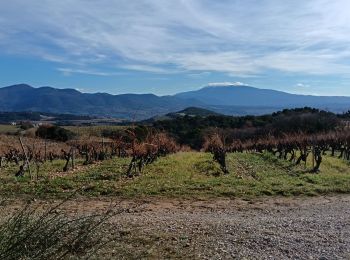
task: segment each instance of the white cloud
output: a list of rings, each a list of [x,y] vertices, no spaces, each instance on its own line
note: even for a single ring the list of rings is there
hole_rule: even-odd
[[[213,83],[208,83],[207,86],[210,87],[218,87],[229,86],[227,87],[232,86],[247,86],[249,85],[241,82],[215,82]]]
[[[188,77],[193,78],[199,78],[206,77],[211,75],[211,72],[205,71],[201,72],[187,74]]]
[[[311,86],[309,84],[299,83],[298,84],[297,82],[296,87],[301,88],[308,88]]]
[[[169,71],[160,67],[148,65],[138,64],[133,64],[129,65],[123,65],[119,67],[121,68],[130,70],[141,71],[156,73],[161,74],[165,73],[169,73],[172,71]]]
[[[100,65],[157,73],[180,72],[184,70],[194,72],[221,72],[240,77],[250,77],[268,70],[276,70],[289,73],[297,73],[317,75],[350,75],[350,24],[348,20],[350,13],[350,2],[346,0],[297,0],[293,1],[261,0],[258,4],[253,0],[220,1],[202,0],[141,0],[137,1],[113,0],[64,0],[56,1],[46,0],[36,1],[12,0],[0,2],[0,47],[3,52],[18,53],[37,56],[43,59],[63,64],[94,68]]]
[[[62,72],[65,76],[69,76],[73,74],[84,74],[88,75],[103,76],[107,76],[118,75],[121,73],[109,73],[97,71],[82,69],[63,68],[57,68],[58,71]]]

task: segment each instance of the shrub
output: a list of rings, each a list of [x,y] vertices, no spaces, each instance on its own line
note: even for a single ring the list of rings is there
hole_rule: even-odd
[[[27,121],[22,121],[20,124],[20,129],[25,130],[27,130],[34,127],[34,126],[31,122]]]
[[[64,202],[50,208],[42,212],[28,203],[23,209],[4,220],[0,222],[0,259],[6,260],[19,259],[58,259],[85,258],[93,256],[100,249],[113,239],[113,235],[108,235],[111,237],[106,237],[106,231],[102,232],[107,220],[116,213],[112,210],[108,210],[104,213],[100,215],[93,215],[71,218],[63,214],[58,212]],[[110,229],[107,234],[112,234]]]
[[[48,139],[59,141],[63,141],[64,142],[70,140],[75,137],[75,134],[71,131],[61,127],[54,125],[42,125],[41,127],[40,125],[36,132],[36,136],[43,138]]]

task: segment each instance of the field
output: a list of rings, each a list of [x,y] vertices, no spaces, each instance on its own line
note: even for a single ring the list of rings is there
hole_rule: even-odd
[[[35,180],[31,180],[28,174],[21,178],[13,177],[18,167],[14,165],[2,168],[0,173],[0,225],[10,212],[19,212],[26,204],[31,209],[49,209],[78,190],[74,196],[46,217],[50,221],[44,221],[46,228],[55,230],[55,225],[62,223],[74,223],[72,229],[83,228],[87,225],[78,221],[82,219],[89,219],[98,214],[105,214],[112,205],[116,214],[106,220],[92,232],[92,241],[88,240],[83,246],[95,250],[100,246],[96,239],[104,244],[91,259],[204,259],[229,258],[268,259],[272,255],[282,258],[300,258],[305,259],[317,256],[329,259],[335,257],[346,260],[350,255],[349,246],[350,228],[348,207],[350,200],[350,167],[346,161],[329,155],[324,156],[321,171],[317,174],[308,172],[313,167],[310,159],[305,166],[281,160],[270,154],[238,153],[227,154],[227,167],[230,173],[223,176],[220,166],[213,162],[211,153],[195,152],[178,152],[178,153],[158,158],[154,163],[147,165],[139,176],[127,177],[126,172],[131,158],[114,158],[88,165],[83,165],[84,160],[78,159],[74,170],[62,172],[64,160],[47,161],[40,167],[39,174]],[[43,228],[33,232],[33,237],[28,235],[28,245],[32,245],[33,241],[48,236],[48,232]],[[64,233],[57,241],[69,242],[71,238]],[[71,259],[80,259],[80,251],[73,251]],[[36,172],[35,166],[31,166],[31,172]],[[85,231],[76,238],[85,237]],[[30,212],[29,220],[36,215]],[[57,213],[60,222],[56,223]]]
[[[11,125],[4,125],[0,124],[0,134],[12,133],[16,133],[18,131],[18,127]]]
[[[103,131],[105,130],[114,131],[124,129],[127,127],[123,126],[65,126],[64,128],[69,130],[78,135],[87,136],[100,136]]]
[[[347,162],[335,157],[325,156],[320,173],[316,174],[307,172],[311,167],[311,161],[307,162],[306,169],[304,165],[297,166],[268,154],[235,153],[229,154],[227,159],[229,174],[223,175],[218,164],[212,162],[212,154],[197,152],[181,152],[165,157],[161,157],[154,163],[145,167],[143,173],[132,178],[127,177],[126,173],[130,158],[114,158],[86,166],[82,165],[82,160],[76,161],[76,169],[66,172],[62,172],[64,161],[45,162],[39,169],[39,173],[35,181],[31,180],[28,174],[22,178],[18,179],[14,175],[17,169],[15,166],[2,168],[0,174],[0,193],[11,196],[26,195],[45,197],[60,197],[79,189],[81,194],[92,196],[118,196],[124,198],[162,197],[175,198],[203,198],[224,197],[233,198],[237,197],[248,198],[275,195],[289,196],[294,195],[311,195],[337,193],[350,193],[350,168]],[[31,170],[35,173],[36,169],[33,165]]]
[[[278,258],[349,258],[350,235],[347,206],[350,200],[350,130],[343,127],[342,121],[330,125],[327,118],[320,127],[318,116],[312,129],[303,122],[297,124],[292,132],[285,132],[285,123],[271,127],[270,119],[265,119],[267,126],[261,126],[261,119],[255,121],[258,126],[251,128],[252,123],[244,122],[242,129],[199,128],[200,122],[190,117],[169,126],[168,131],[162,130],[166,125],[159,128],[142,125],[126,126],[61,127],[53,125],[46,125],[28,129],[18,133],[6,134],[11,127],[4,127],[0,139],[0,259],[55,259],[62,255],[69,259],[81,259],[92,253],[94,259],[199,259],[258,258],[269,259],[272,255]],[[226,126],[227,117],[218,122]],[[243,123],[233,118],[232,124]],[[288,122],[299,122],[293,119]]]

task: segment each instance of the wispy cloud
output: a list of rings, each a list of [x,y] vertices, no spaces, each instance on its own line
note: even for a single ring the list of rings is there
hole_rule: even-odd
[[[241,82],[214,82],[212,83],[208,83],[207,86],[210,87],[216,87],[231,86],[247,86],[249,85]]]
[[[168,70],[161,67],[154,66],[150,65],[136,64],[133,64],[129,65],[122,65],[119,67],[124,69],[131,70],[140,71],[156,73],[159,74],[170,73],[172,72]]]
[[[65,76],[69,76],[73,74],[82,74],[98,76],[109,76],[118,75],[121,73],[110,73],[97,71],[81,69],[63,68],[57,68],[58,71],[62,72]]]
[[[102,72],[94,72],[99,65],[144,71],[154,73],[181,72],[221,72],[240,77],[248,77],[263,73],[267,70],[273,70],[289,73],[298,73],[308,75],[350,75],[350,24],[348,20],[350,13],[350,2],[346,0],[297,0],[293,1],[265,0],[258,1],[254,0],[217,1],[205,0],[176,0],[172,1],[154,0],[127,1],[121,0],[112,1],[106,0],[67,0],[55,1],[47,0],[35,1],[13,0],[0,2],[0,46],[2,51],[32,55],[62,64],[88,67],[89,70],[61,71],[66,73],[109,74]]]

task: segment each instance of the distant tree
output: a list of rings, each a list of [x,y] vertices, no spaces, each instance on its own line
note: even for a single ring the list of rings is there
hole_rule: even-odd
[[[239,117],[220,115],[213,115],[205,117],[187,116],[180,117],[170,120],[162,120],[154,122],[153,126],[157,129],[166,131],[176,138],[177,142],[183,145],[188,145],[194,149],[200,149],[207,135],[208,130],[212,128],[231,130],[232,134],[232,138],[241,140],[259,138],[269,135],[280,136],[284,134],[290,134],[302,132],[304,133],[313,134],[331,131],[342,125],[339,117],[333,113],[306,107],[295,109],[288,109],[268,115],[258,116],[243,116]]]
[[[64,142],[74,138],[75,134],[72,132],[64,128],[54,125],[42,125],[41,127],[40,125],[36,132],[36,136],[43,138],[48,139],[59,141],[63,141]]]
[[[20,126],[19,124],[20,129],[25,130],[27,130],[34,127],[34,125],[29,121],[24,121],[20,122]]]

